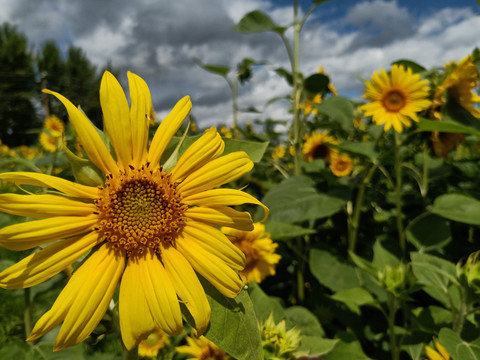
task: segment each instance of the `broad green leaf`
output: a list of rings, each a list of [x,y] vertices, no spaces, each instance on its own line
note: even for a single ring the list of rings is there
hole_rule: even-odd
[[[245,15],[238,23],[233,30],[243,33],[255,33],[268,31],[272,31],[281,34],[285,32],[286,28],[277,25],[273,21],[268,15],[258,10],[255,10]]]
[[[381,243],[377,240],[374,245],[373,249],[374,257],[373,255],[372,265],[376,268],[382,270],[387,266],[396,267],[400,262],[398,258],[392,254],[382,247]]]
[[[357,313],[355,314],[360,314],[360,310],[359,307],[365,305],[370,305],[375,304],[375,300],[371,294],[367,290],[358,287],[356,288],[347,289],[336,292],[331,298],[337,301],[344,303],[351,311]]]
[[[285,180],[270,190],[264,197],[262,201],[266,206],[270,208],[270,220],[276,222],[283,222],[292,223],[331,216],[341,210],[346,205],[346,199],[341,198],[339,194],[321,194],[316,191],[313,180],[305,176],[294,176]]]
[[[302,335],[302,339],[299,347],[297,352],[304,352],[304,351],[309,353],[309,358],[322,356],[330,352],[340,340],[338,339],[327,339],[317,336]]]
[[[422,342],[415,344],[403,344],[401,348],[408,353],[411,359],[412,360],[423,360],[424,348],[425,344]]]
[[[310,251],[309,264],[311,272],[320,283],[333,291],[338,291],[353,288],[360,287],[361,285],[358,277],[355,268],[347,263],[346,260],[342,261],[325,250],[317,249],[313,249]]]
[[[311,75],[304,80],[304,87],[306,91],[315,94],[319,94],[317,93],[323,94],[327,92],[329,81],[329,77],[323,74],[317,74],[319,73]]]
[[[383,270],[378,268],[373,264],[369,261],[357,255],[353,252],[349,251],[349,254],[352,260],[355,264],[356,266],[364,271],[371,276],[374,281],[377,281],[380,270]]]
[[[340,340],[335,346],[332,351],[322,357],[323,360],[371,360],[364,352],[361,346],[359,341],[351,334],[347,333],[336,333],[340,338]]]
[[[259,321],[265,321],[273,311],[273,316],[276,323],[277,323],[286,318],[286,314],[281,304],[281,300],[280,299],[269,296],[263,291],[259,285],[255,283],[251,283],[248,287],[248,293],[252,302],[255,313]]]
[[[360,143],[356,142],[344,142],[339,145],[330,145],[336,149],[349,153],[353,155],[357,155],[366,157],[373,162],[375,162],[378,156],[378,152],[375,149],[375,142],[364,142]]]
[[[263,350],[257,321],[252,303],[246,291],[241,291],[235,299],[227,298],[219,292],[205,279],[201,278],[202,284],[206,292],[209,303],[211,307],[211,316],[210,323],[205,335],[209,339],[233,357],[240,360],[263,360]]]
[[[301,329],[302,339],[305,335],[318,337],[326,335],[324,331],[316,316],[307,309],[303,307],[299,306],[292,306],[285,310],[287,322],[287,328],[296,327]]]
[[[271,238],[276,241],[282,240],[286,240],[306,235],[310,235],[316,233],[316,230],[303,228],[303,227],[287,223],[277,222],[273,222],[268,221],[265,224],[267,232],[271,234]]]
[[[417,129],[421,131],[425,131],[429,132],[436,131],[442,132],[457,133],[470,134],[480,136],[480,132],[476,129],[459,123],[446,120],[439,121],[426,119],[427,118],[421,118],[417,125]]]
[[[463,340],[459,337],[459,335],[449,328],[441,328],[439,335],[439,341],[445,348],[452,358],[452,360],[480,360],[480,338],[470,343]]]
[[[104,184],[104,176],[101,170],[100,170],[89,160],[81,158],[74,154],[69,149],[65,147],[64,151],[70,163],[73,174],[77,182],[84,185],[91,186],[98,186]]]
[[[467,195],[459,194],[445,194],[436,198],[431,209],[432,213],[436,214],[445,218],[463,223],[474,225],[480,225],[480,201]]]
[[[284,78],[290,86],[293,86],[293,77],[292,73],[283,68],[278,68],[274,70],[277,74]],[[284,99],[283,95],[280,99]]]
[[[243,140],[230,139],[226,138],[222,140],[224,140],[225,144],[225,149],[223,155],[237,151],[243,151],[247,153],[250,158],[253,162],[258,163],[262,158],[270,142],[255,142]]]
[[[404,59],[400,59],[402,60],[398,60],[392,63],[392,65],[396,64],[397,65],[402,65],[406,68],[410,68],[413,72],[414,73],[419,73],[427,70],[422,66],[417,63],[410,60]]]
[[[406,229],[406,234],[407,240],[413,244],[420,252],[426,252],[443,248],[447,244],[451,241],[452,237],[449,223],[446,219],[430,213],[424,213],[419,216],[409,223]]]
[[[199,66],[205,70],[215,74],[217,74],[225,78],[230,71],[230,68],[225,66],[209,64],[205,64],[203,63],[198,59],[194,59],[195,63]]]
[[[334,121],[340,124],[343,129],[347,130],[353,128],[354,108],[352,103],[349,99],[342,97],[338,96],[326,97],[328,98],[323,99],[322,103],[313,105],[321,114],[330,117]],[[358,146],[362,143],[357,143]]]
[[[459,285],[459,284],[456,278],[456,268],[454,264],[446,260],[429,254],[413,252],[411,253],[412,269],[414,274],[420,283],[438,288],[447,294],[449,285],[452,284]]]

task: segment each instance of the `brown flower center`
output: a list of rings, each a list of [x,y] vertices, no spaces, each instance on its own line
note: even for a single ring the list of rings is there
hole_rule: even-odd
[[[312,150],[312,157],[315,159],[328,159],[330,155],[330,149],[327,145],[323,144],[318,144],[320,145],[316,145]]]
[[[146,248],[150,248],[160,254],[161,246],[168,246],[174,243],[176,237],[183,227],[185,220],[184,213],[188,206],[181,204],[182,198],[176,189],[177,184],[170,180],[171,175],[166,173],[161,169],[152,171],[147,168],[137,169],[131,169],[120,173],[118,177],[107,176],[105,187],[100,187],[100,196],[95,202],[97,207],[100,220],[96,229],[102,236],[116,248],[125,251],[129,256],[142,253]]]
[[[397,90],[392,90],[387,93],[384,97],[382,101],[385,108],[390,112],[397,112],[403,108],[406,104],[406,98],[403,92],[401,92]]]

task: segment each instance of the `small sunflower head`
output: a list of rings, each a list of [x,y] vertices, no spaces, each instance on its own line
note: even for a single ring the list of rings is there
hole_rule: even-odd
[[[301,341],[301,330],[294,327],[287,331],[285,320],[283,320],[276,324],[273,317],[273,313],[272,312],[265,322],[259,324],[260,331],[264,353],[266,359],[279,359],[286,360],[295,359],[299,356],[305,355],[297,352],[299,346]]]
[[[303,156],[309,163],[315,159],[322,159],[327,162],[330,162],[332,158],[336,153],[337,151],[329,145],[332,144],[338,144],[336,138],[331,135],[326,131],[314,131],[309,135],[307,134],[304,139],[305,141],[303,147]]]
[[[155,331],[148,335],[148,337],[140,342],[138,346],[138,355],[142,357],[156,358],[160,350],[170,343],[170,341],[168,337],[165,333],[158,329],[155,330]]]
[[[353,169],[353,162],[351,158],[347,155],[345,154],[340,154],[342,155],[337,155],[333,156],[329,167],[334,175],[338,177],[343,177],[348,176],[352,173]]]

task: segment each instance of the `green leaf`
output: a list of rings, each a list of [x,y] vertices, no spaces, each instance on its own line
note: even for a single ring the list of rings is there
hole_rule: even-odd
[[[439,335],[439,341],[445,348],[452,358],[452,360],[480,360],[480,338],[470,343],[463,340],[459,337],[459,335],[452,330],[448,328],[441,328]]]
[[[270,208],[270,221],[279,222],[293,223],[306,220],[315,219],[331,216],[341,210],[345,206],[347,199],[341,198],[342,194],[337,194],[335,190],[328,194],[319,194],[314,187],[314,181],[308,177],[304,176],[294,176],[285,180],[270,190],[264,197],[262,201],[266,206]]]
[[[417,63],[410,60],[402,59],[400,60],[398,60],[392,63],[392,65],[396,64],[397,65],[402,65],[406,68],[410,68],[413,72],[414,73],[419,73],[427,70],[422,66]]]
[[[238,23],[233,30],[243,33],[255,33],[268,31],[272,31],[282,35],[286,29],[285,27],[281,27],[274,23],[272,19],[266,14],[258,10],[255,10],[245,15]]]
[[[358,287],[356,288],[347,289],[336,292],[336,293],[330,297],[335,300],[343,303],[353,312],[360,315],[360,311],[359,307],[365,305],[370,305],[375,304],[375,300],[371,294],[367,290]]]
[[[442,121],[446,121],[457,122],[470,127],[480,130],[480,120],[473,116],[469,111],[464,108],[456,101],[454,97],[447,93],[447,104],[443,107],[442,116]]]
[[[370,262],[363,258],[357,255],[353,252],[349,250],[349,254],[352,260],[358,268],[362,269],[364,271],[368,274],[376,281],[378,279],[379,271],[382,269],[379,269],[374,265]]]
[[[322,357],[325,360],[372,360],[367,356],[366,356],[361,346],[359,341],[351,334],[347,333],[340,333],[336,334],[340,337],[340,341],[336,344],[332,351]]]
[[[395,256],[382,247],[381,243],[377,240],[374,245],[373,249],[374,257],[373,255],[372,265],[376,268],[381,270],[385,269],[386,266],[395,267],[400,263],[399,259]]]
[[[327,92],[329,81],[329,77],[323,74],[317,74],[319,73],[311,75],[304,80],[304,87],[306,91],[315,94],[319,94],[317,93],[323,94]]]
[[[355,268],[345,262],[341,262],[338,258],[334,256],[325,250],[317,249],[313,249],[310,251],[309,264],[311,272],[320,283],[333,291],[338,291],[353,288],[360,287],[361,285],[358,277]]]
[[[424,132],[430,132],[435,131],[453,133],[457,133],[470,134],[480,136],[480,131],[472,127],[466,126],[459,123],[446,120],[439,121],[426,119],[427,118],[421,118],[417,125],[417,130]]]
[[[217,74],[225,78],[230,71],[230,68],[229,68],[225,66],[209,64],[205,64],[200,61],[200,60],[195,58],[194,60],[196,64],[205,70],[215,74]]]
[[[211,317],[209,327],[204,335],[234,358],[241,360],[263,360],[263,350],[257,321],[252,303],[246,291],[241,291],[235,299],[228,298],[223,295],[212,285],[204,279],[200,278],[203,286],[206,292],[211,309]]]
[[[316,233],[316,230],[303,228],[303,227],[291,224],[279,222],[271,222],[269,221],[265,223],[267,233],[271,233],[271,238],[277,241],[282,240],[286,240],[302,236],[314,234]]]
[[[420,252],[426,252],[443,248],[447,244],[452,240],[452,237],[449,223],[446,219],[430,213],[424,213],[419,216],[409,223],[406,229],[406,234],[407,240],[413,244]]]
[[[454,284],[459,286],[456,276],[456,268],[454,264],[441,258],[431,255],[423,253],[411,252],[412,269],[415,276],[421,284],[432,286],[441,290],[445,293],[447,293],[450,284]]]
[[[169,172],[174,168],[178,161],[180,157],[180,150],[186,138],[187,133],[190,126],[189,122],[182,136],[177,143],[176,147],[175,148],[168,158],[163,164],[163,167],[164,171]]]
[[[300,345],[296,352],[308,352],[309,358],[314,357],[322,356],[330,352],[335,346],[339,341],[339,339],[327,339],[317,336],[306,336],[302,334],[302,339]]]
[[[248,291],[249,295],[254,307],[255,313],[259,321],[265,321],[273,311],[273,316],[276,323],[277,323],[286,318],[286,314],[281,304],[281,300],[277,298],[272,297],[265,294],[259,285],[255,283],[251,283],[248,287]]]
[[[436,198],[431,209],[432,213],[436,214],[445,218],[463,223],[474,225],[480,225],[480,201],[469,196],[461,194],[445,194]]]
[[[338,145],[335,144],[329,145],[334,148],[354,155],[358,155],[366,157],[374,163],[378,157],[378,153],[375,149],[375,142],[360,142],[362,143],[354,142],[343,142],[342,144]]]
[[[347,130],[353,128],[354,108],[352,103],[349,99],[342,97],[338,96],[326,97],[328,98],[323,99],[322,103],[313,105],[318,110],[320,114],[330,117],[334,121],[340,124],[343,129]],[[358,146],[362,143],[357,143]]]
[[[292,73],[283,68],[278,68],[274,70],[277,74],[285,79],[290,86],[293,86],[293,77]],[[285,98],[282,95],[281,99]]]
[[[301,306],[293,306],[285,309],[286,316],[286,320],[287,328],[295,327],[301,329],[302,338],[307,335],[310,336],[315,336],[317,337],[326,335],[324,331],[316,316],[307,309]]]
[[[73,174],[77,182],[81,184],[95,187],[104,184],[104,176],[101,170],[100,170],[89,160],[78,157],[67,148],[65,146],[64,151],[66,156],[70,163]]]
[[[225,144],[225,149],[223,155],[237,151],[243,151],[247,153],[249,157],[254,163],[258,163],[262,158],[270,142],[255,142],[243,140],[239,140],[226,138],[222,140],[224,140]]]

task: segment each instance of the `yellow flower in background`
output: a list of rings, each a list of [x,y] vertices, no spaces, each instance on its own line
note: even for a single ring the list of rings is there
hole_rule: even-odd
[[[228,128],[224,126],[219,129],[221,135],[226,138],[233,138],[233,136],[232,131]]]
[[[335,87],[331,81],[330,81],[328,85],[328,90],[333,94],[331,95],[337,96],[338,94],[338,93]],[[326,74],[323,66],[319,66],[317,69],[317,73],[329,76],[330,75]]]
[[[279,145],[275,147],[273,152],[272,154],[272,158],[275,160],[283,158],[285,156],[286,150],[284,146],[283,145]]]
[[[19,148],[20,155],[25,158],[30,160],[34,158],[35,156],[35,150],[25,145],[21,145]]]
[[[56,116],[54,115],[50,115],[45,121],[43,126],[50,134],[51,135],[55,137],[59,137],[63,136],[65,130],[64,129],[64,125],[62,121]]]
[[[53,153],[58,150],[63,138],[64,132],[64,127],[63,122],[54,115],[51,115],[45,120],[43,128],[39,136],[39,141],[42,147],[47,151]]]
[[[289,148],[289,153],[291,156],[295,156],[295,147],[292,145],[290,145]]]
[[[412,69],[394,64],[389,75],[381,68],[379,73],[373,72],[372,80],[365,82],[366,87],[364,97],[371,102],[360,107],[365,116],[372,116],[372,120],[379,126],[384,125],[386,131],[393,127],[395,131],[401,133],[404,127],[411,127],[411,120],[419,121],[417,113],[426,109],[431,105],[431,101],[427,99],[429,93],[428,80],[421,80],[420,74],[413,74]]]
[[[316,159],[322,159],[328,162],[332,159],[331,158],[337,151],[327,144],[338,144],[338,141],[326,131],[314,131],[309,135],[305,135],[304,140],[303,148],[302,152],[305,159],[310,162]]]
[[[255,222],[253,231],[243,231],[231,228],[223,227],[221,229],[224,234],[246,255],[246,264],[244,269],[239,273],[246,278],[248,283],[254,281],[258,283],[262,281],[268,276],[275,275],[275,265],[281,260],[281,255],[274,253],[279,244],[273,242],[269,233],[265,233],[265,225]]]
[[[263,206],[268,217],[268,209],[254,197],[239,190],[216,188],[243,175],[252,169],[253,164],[246,153],[240,151],[221,156],[225,145],[215,128],[210,128],[184,152],[172,169],[164,169],[159,163],[165,149],[192,109],[189,96],[182,98],[159,126],[147,150],[150,114],[152,107],[150,92],[144,80],[128,72],[131,108],[119,83],[111,73],[105,72],[100,85],[100,101],[103,112],[105,127],[116,155],[116,161],[87,117],[67,99],[58,93],[47,90],[64,104],[84,150],[93,164],[105,174],[105,182],[100,186],[87,186],[44,174],[24,172],[1,173],[0,179],[20,185],[25,184],[56,189],[57,194],[0,194],[0,211],[16,215],[41,219],[8,226],[0,230],[0,246],[19,251],[50,244],[0,273],[0,287],[11,289],[27,288],[43,282],[65,269],[93,249],[88,258],[78,267],[50,310],[39,319],[27,340],[36,340],[62,323],[54,345],[55,352],[74,345],[86,339],[102,318],[119,283],[119,316],[122,339],[127,349],[131,349],[156,329],[177,336],[183,329],[179,300],[184,304],[193,318],[197,332],[204,333],[210,319],[210,307],[204,290],[196,274],[200,274],[227,297],[235,297],[244,284],[237,272],[244,268],[245,256],[217,227],[227,226],[242,230],[253,230],[250,214],[235,210],[228,206],[251,203]]]
[[[192,355],[188,359],[199,360],[230,360],[231,358],[222,350],[216,345],[205,337],[203,336],[197,337],[193,337],[187,336],[186,338],[188,345],[179,346],[175,348],[178,353]]]
[[[145,357],[156,358],[160,350],[164,348],[170,341],[166,334],[160,330],[156,329],[150,334],[149,334],[147,338],[141,341],[138,346],[138,356]]]
[[[433,340],[436,350],[428,346],[425,346],[424,351],[425,351],[425,355],[427,358],[427,360],[450,360],[450,356],[449,354],[443,346],[439,343],[435,337],[434,336]]]
[[[480,118],[480,110],[474,105],[480,102],[480,97],[472,90],[479,85],[479,79],[477,71],[471,55],[469,55],[461,60],[458,65],[454,62],[446,67],[454,67],[446,76],[442,83],[436,88],[434,96],[432,109],[433,109],[434,118],[440,119],[441,115],[437,108],[439,108],[446,103],[446,93],[450,94],[460,105],[471,113],[475,117]]]
[[[304,107],[304,115],[308,115],[311,113],[315,114],[313,115],[318,115],[318,110],[313,106],[322,102],[322,98],[320,94],[316,94],[311,100],[305,102]]]
[[[435,155],[439,157],[447,158],[448,154],[457,147],[458,143],[465,141],[465,135],[458,133],[447,133],[449,132],[441,133],[437,131],[431,133],[430,138]]]
[[[340,155],[337,155],[333,156],[331,162],[329,166],[333,174],[339,177],[349,176],[352,173],[353,169],[353,164],[352,160],[348,155],[344,154]]]

